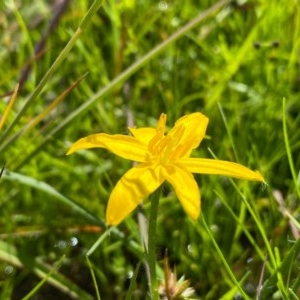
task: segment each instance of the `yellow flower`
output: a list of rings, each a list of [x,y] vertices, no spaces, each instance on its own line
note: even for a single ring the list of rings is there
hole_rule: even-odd
[[[156,128],[128,128],[132,136],[122,135],[94,134],[81,139],[74,143],[68,152],[67,155],[79,150],[97,147],[104,148],[121,157],[138,162],[138,164],[125,173],[115,186],[109,198],[106,216],[107,225],[117,225],[129,214],[150,194],[154,191],[166,180],[172,185],[185,211],[192,219],[196,220],[200,213],[200,191],[192,173],[211,174],[230,176],[241,179],[252,180],[264,182],[264,179],[260,173],[236,163],[219,160],[190,157],[192,150],[198,147],[205,135],[208,122],[208,118],[198,112],[184,116],[177,120],[173,128],[165,135],[166,114],[161,114]]]

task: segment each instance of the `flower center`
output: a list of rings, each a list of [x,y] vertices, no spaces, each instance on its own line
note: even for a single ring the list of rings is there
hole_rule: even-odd
[[[148,146],[148,151],[146,159],[148,161],[155,162],[155,163],[164,165],[168,163],[172,158],[173,145],[174,145],[172,138],[168,136],[164,136],[162,132],[158,132],[156,136],[153,137]]]
[[[146,161],[150,162],[155,164],[166,165],[174,160],[179,157],[184,156],[187,151],[186,147],[190,146],[182,144],[182,139],[184,132],[184,128],[182,125],[174,128],[170,131],[168,135],[164,135],[165,130],[166,116],[165,114],[162,114],[159,120],[158,124],[156,128],[157,133],[150,141],[148,145],[148,151],[146,155]]]

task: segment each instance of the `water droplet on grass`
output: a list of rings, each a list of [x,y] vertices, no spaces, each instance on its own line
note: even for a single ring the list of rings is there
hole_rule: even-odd
[[[9,265],[7,265],[4,270],[5,274],[9,275],[13,273],[14,269],[13,266]]]
[[[54,247],[57,247],[62,250],[66,248],[68,245],[66,241],[62,240],[60,240],[57,244],[56,243]]]
[[[78,239],[75,237],[71,237],[69,243],[70,245],[74,247],[75,246],[78,244]]]
[[[158,7],[160,11],[166,11],[168,8],[168,3],[165,1],[161,1],[160,3],[159,1]]]

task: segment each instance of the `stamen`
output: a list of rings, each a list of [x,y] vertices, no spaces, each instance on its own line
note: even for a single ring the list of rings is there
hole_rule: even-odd
[[[157,132],[164,133],[165,131],[167,116],[166,114],[162,113],[159,119],[157,126]]]
[[[161,133],[157,133],[151,140],[149,143],[148,148],[149,152],[152,154],[157,155],[158,150],[159,151],[158,147],[159,143],[163,136],[163,134]]]

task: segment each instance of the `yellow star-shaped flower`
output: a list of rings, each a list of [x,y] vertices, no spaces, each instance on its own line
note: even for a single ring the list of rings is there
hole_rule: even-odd
[[[200,191],[192,173],[224,175],[246,180],[265,181],[261,174],[239,164],[227,161],[190,157],[192,150],[198,147],[205,135],[209,118],[198,112],[184,116],[177,120],[173,128],[165,135],[166,114],[161,114],[156,128],[147,127],[143,128],[128,128],[133,136],[121,135],[110,135],[103,133],[91,135],[81,139],[74,143],[67,154],[71,154],[77,150],[97,147],[104,148],[121,157],[138,162],[138,164],[125,173],[115,186],[109,198],[106,216],[107,225],[117,225],[141,203],[145,198],[159,187],[164,181],[168,181],[174,189],[178,198],[187,214],[193,219],[197,219],[200,213]]]

